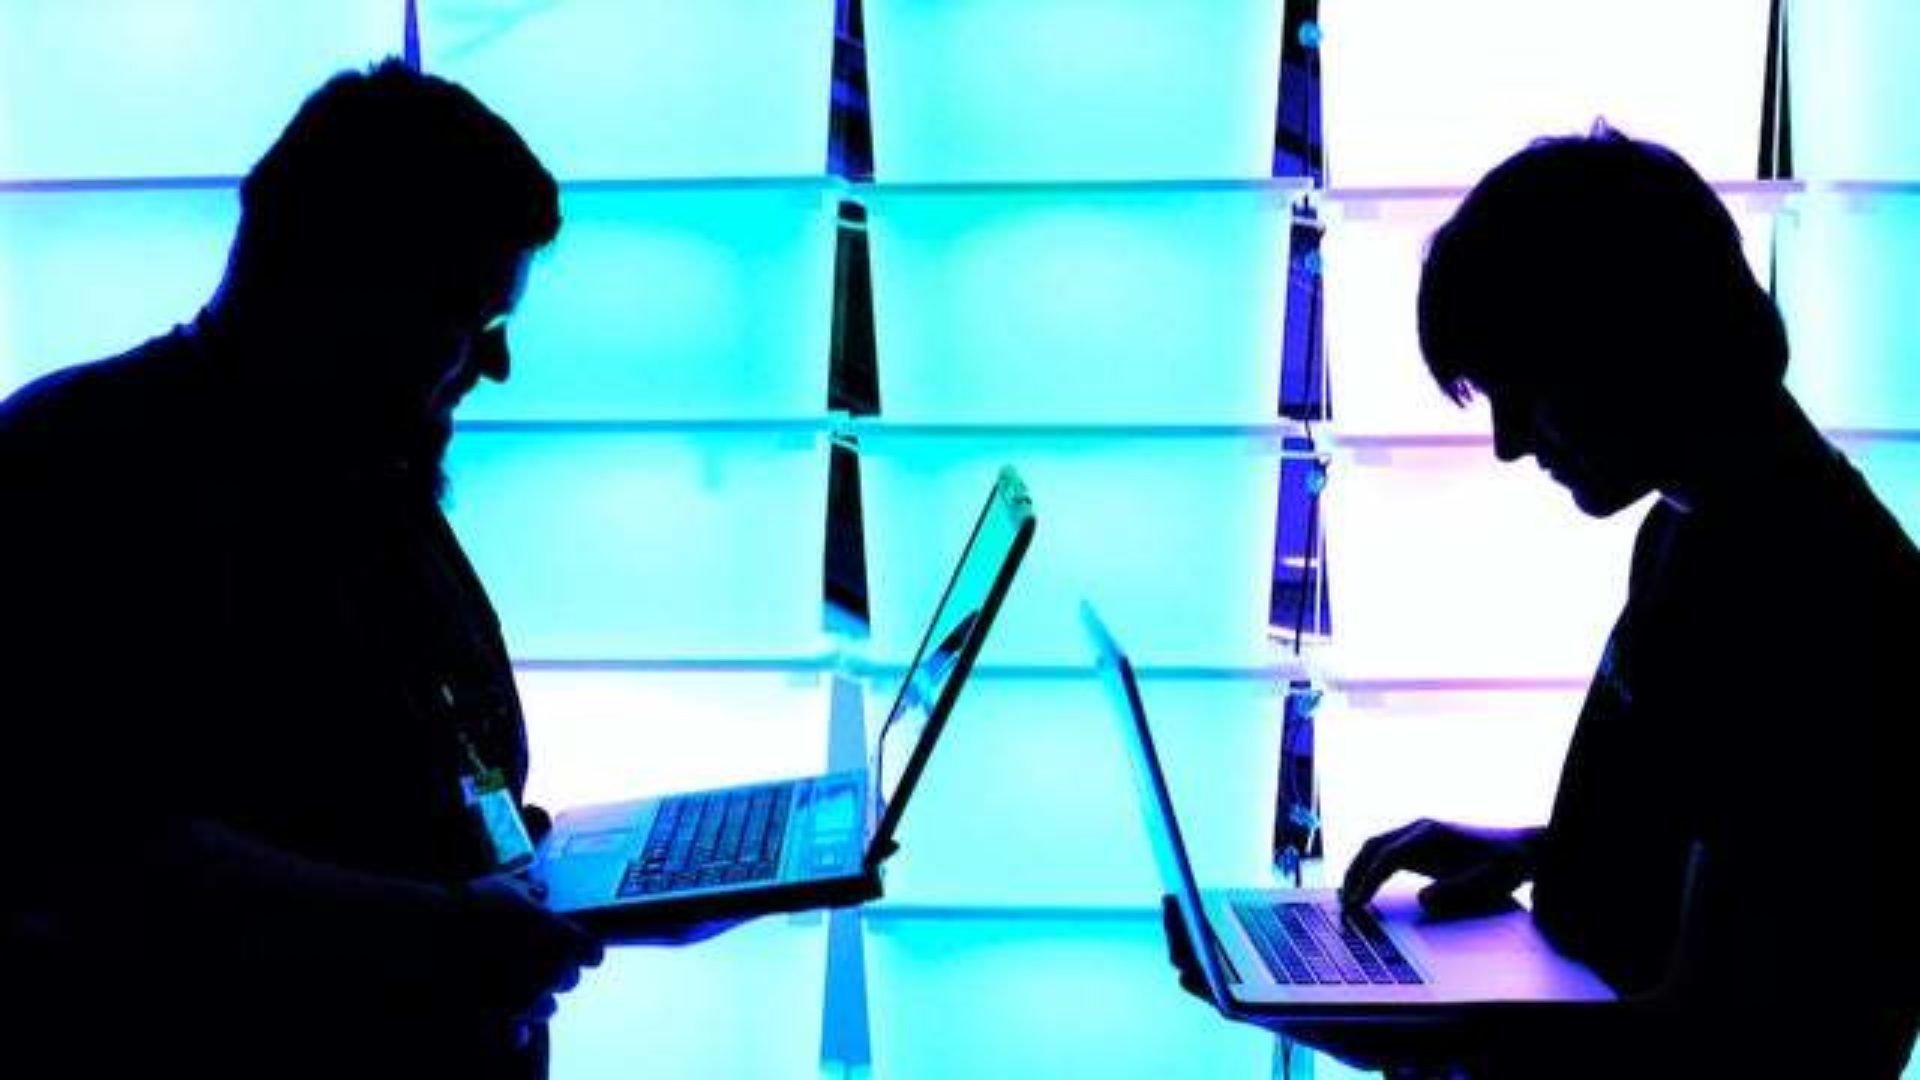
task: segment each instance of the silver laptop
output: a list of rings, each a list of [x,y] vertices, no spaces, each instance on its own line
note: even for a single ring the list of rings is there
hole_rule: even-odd
[[[537,855],[532,873],[547,889],[546,905],[594,929],[617,933],[625,925],[761,914],[858,903],[881,895],[880,865],[892,852],[899,819],[953,707],[1031,540],[1035,522],[1027,491],[1011,467],[1000,471],[880,731],[869,767],[814,776],[578,808],[560,813]]]
[[[1443,1016],[1476,1007],[1612,1001],[1616,996],[1590,969],[1557,953],[1534,926],[1530,912],[1517,908],[1484,917],[1442,920],[1425,917],[1413,895],[1388,895],[1361,911],[1346,911],[1332,889],[1198,889],[1131,662],[1092,607],[1083,603],[1081,611],[1134,768],[1142,813],[1165,890],[1173,897],[1213,1004],[1227,1017],[1325,1022],[1380,1020],[1386,1012],[1409,1018],[1430,1011]]]

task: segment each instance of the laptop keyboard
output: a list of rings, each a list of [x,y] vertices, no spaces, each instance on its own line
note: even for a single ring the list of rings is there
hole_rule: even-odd
[[[1285,985],[1418,985],[1424,981],[1368,913],[1346,912],[1309,901],[1254,901],[1235,901],[1234,908],[1274,980]]]
[[[629,864],[617,891],[621,898],[705,888],[721,887],[770,880],[778,874],[793,784],[775,785],[670,797],[661,803],[640,857]]]

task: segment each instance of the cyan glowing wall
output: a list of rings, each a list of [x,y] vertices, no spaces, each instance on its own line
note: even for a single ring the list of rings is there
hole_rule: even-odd
[[[832,309],[836,196],[820,182],[640,185],[622,188],[572,188],[562,194],[563,230],[555,244],[541,255],[510,329],[515,371],[505,384],[481,384],[461,415],[474,420],[569,420],[781,418],[819,417],[825,409]]]
[[[517,658],[573,660],[771,658],[818,654],[822,646],[821,580],[824,552],[827,447],[824,432],[666,430],[598,431],[461,431],[449,456],[450,516],[499,610],[510,649]]]
[[[0,191],[0,395],[50,370],[119,353],[192,318],[220,280],[239,207],[236,189],[225,185],[183,190],[53,191]]]
[[[236,175],[245,171],[280,131],[301,101],[328,76],[402,51],[404,6],[394,0],[10,0],[0,6],[0,180]]]
[[[825,171],[835,1],[829,0],[547,0],[533,3],[496,0],[419,0],[422,66],[465,84],[511,121],[554,171],[565,179],[681,178],[819,175]]]
[[[944,0],[868,0],[864,7],[876,179],[908,182],[1262,178],[1269,175],[1277,94],[1281,4],[1275,0]]]
[[[1915,55],[1920,52],[1920,7],[1903,0],[1852,0],[1843,4],[1812,0],[1788,0],[1792,135],[1796,175],[1817,180],[1915,181],[1920,178],[1920,130],[1912,121],[1920,100],[1920,82],[1914,78]]]
[[[907,421],[1040,422],[1259,422],[1276,416],[1290,213],[1286,194],[1257,186],[1186,187],[883,189],[868,197],[881,399],[885,417]]]

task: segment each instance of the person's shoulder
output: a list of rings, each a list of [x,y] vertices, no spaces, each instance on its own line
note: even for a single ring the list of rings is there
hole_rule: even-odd
[[[39,377],[0,402],[0,440],[19,446],[54,446],[122,443],[164,414],[182,396],[189,376],[191,347],[185,329],[177,328],[116,356],[70,366]]]

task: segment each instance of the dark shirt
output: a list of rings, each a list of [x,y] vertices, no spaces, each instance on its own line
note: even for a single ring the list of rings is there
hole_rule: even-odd
[[[0,725],[9,772],[0,799],[16,829],[4,899],[9,990],[47,1002],[48,1019],[110,1030],[132,1016],[204,1016],[216,1045],[244,1027],[270,1033],[281,1020],[343,1032],[371,1017],[423,1031],[440,1003],[430,974],[458,979],[460,903],[448,887],[490,869],[486,850],[462,803],[460,731],[521,791],[527,768],[522,716],[495,615],[418,468],[381,458],[348,423],[301,399],[298,381],[274,374],[273,357],[232,355],[211,336],[182,328],[118,358],[50,375],[0,405]],[[86,1016],[62,1016],[61,993],[80,994]]]
[[[1816,1076],[1897,1075],[1913,1039],[1917,984],[1913,913],[1896,886],[1920,828],[1910,784],[1920,707],[1909,674],[1920,668],[1920,554],[1852,467],[1825,447],[1753,479],[1752,487],[1690,513],[1661,502],[1639,532],[1628,599],[1578,722],[1545,841],[1534,894],[1537,921],[1564,950],[1590,963],[1617,991],[1638,996],[1660,987],[1674,961],[1689,850],[1698,841],[1703,859],[1689,978],[1713,1014],[1680,1023],[1689,1055],[1704,1066],[1754,1060],[1771,1076],[1803,1060]]]

